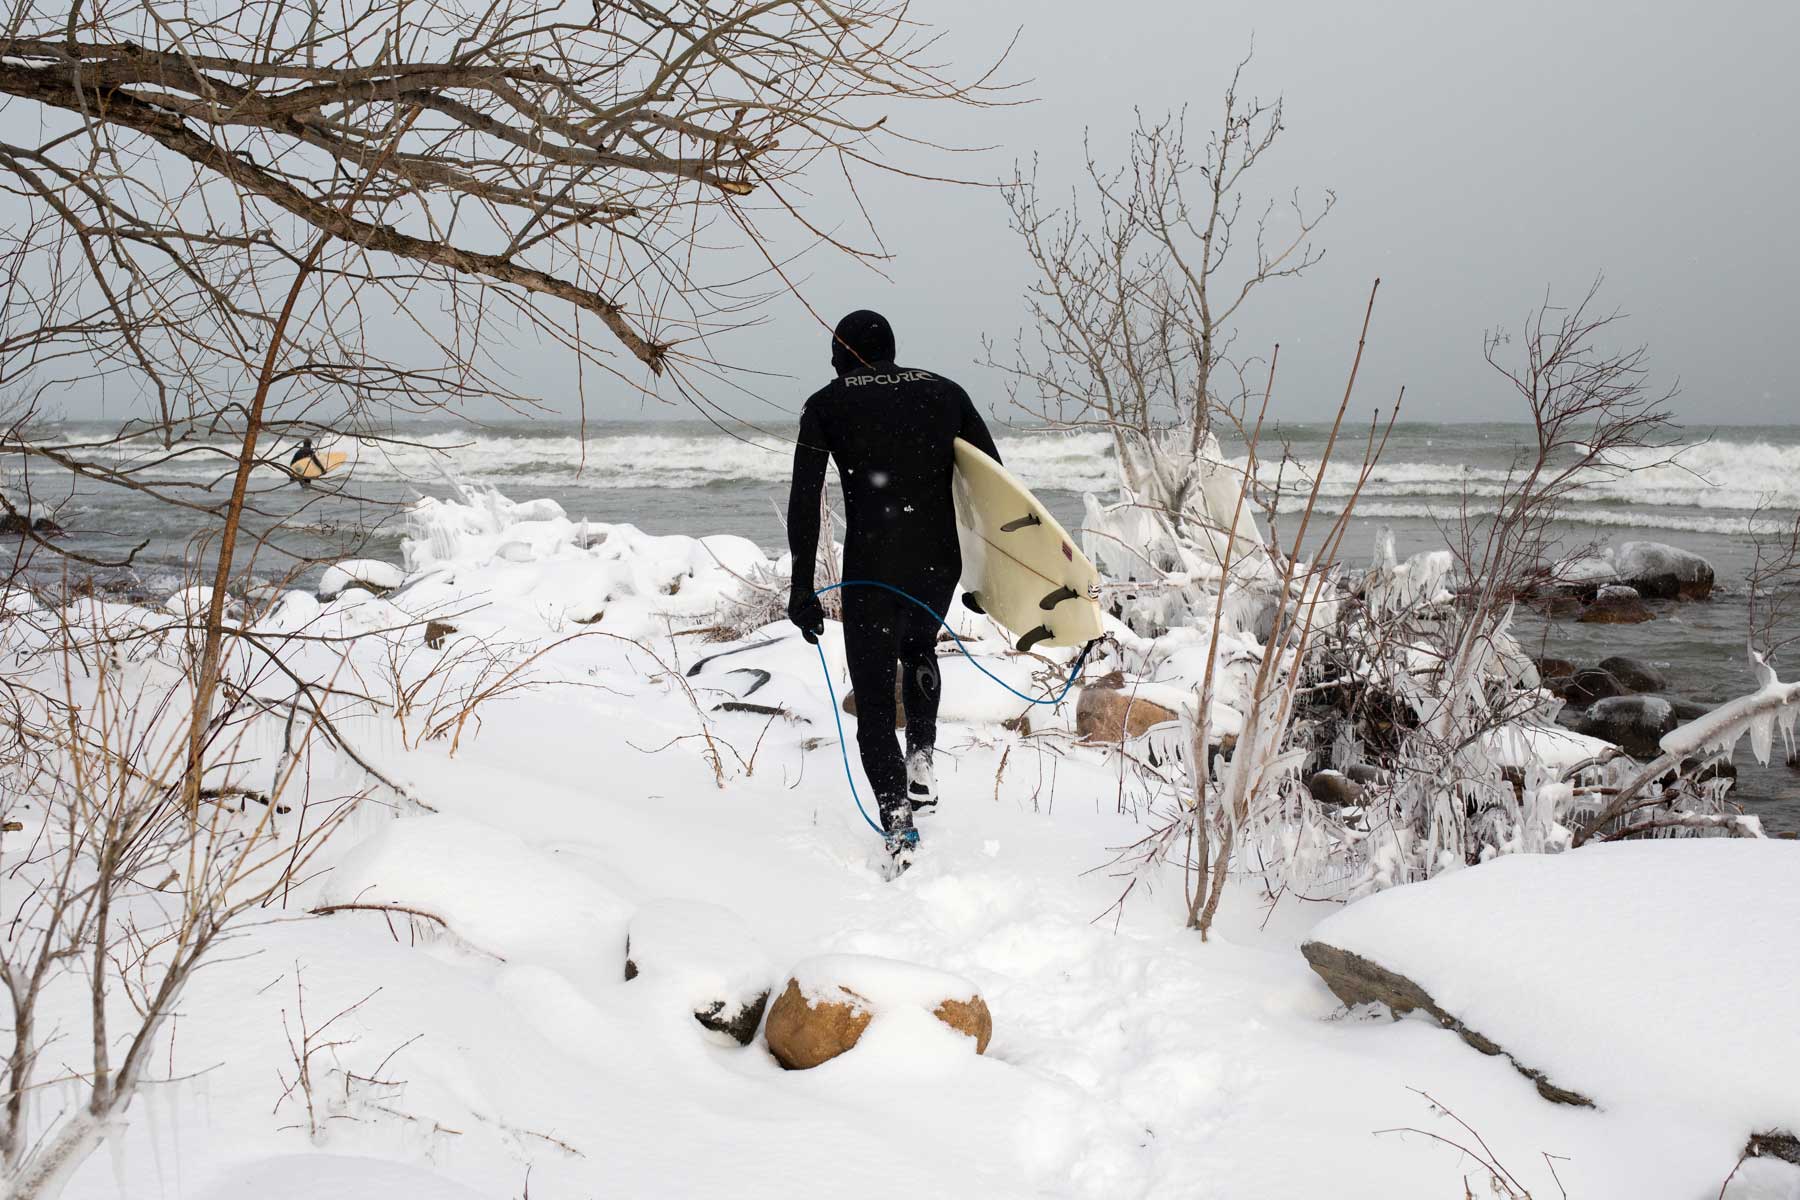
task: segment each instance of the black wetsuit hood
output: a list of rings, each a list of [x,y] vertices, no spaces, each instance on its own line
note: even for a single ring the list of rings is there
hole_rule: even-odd
[[[893,330],[884,316],[871,310],[857,310],[842,318],[835,329],[832,342],[831,362],[837,374],[842,377],[856,370],[894,362],[897,351]]]

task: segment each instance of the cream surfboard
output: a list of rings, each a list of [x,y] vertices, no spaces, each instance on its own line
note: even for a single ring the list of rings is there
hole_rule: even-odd
[[[995,460],[965,440],[954,441],[955,466],[953,486],[962,556],[965,604],[988,615],[1017,636],[1021,650],[1037,645],[1079,646],[1102,635],[1099,574],[1063,528],[1031,492]]]
[[[290,468],[294,475],[305,480],[317,479],[343,465],[348,458],[344,452],[331,451],[318,453],[302,460]]]

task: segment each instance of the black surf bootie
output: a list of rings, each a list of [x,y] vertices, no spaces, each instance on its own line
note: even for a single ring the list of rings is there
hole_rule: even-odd
[[[885,835],[884,849],[888,859],[888,867],[884,875],[890,880],[897,878],[912,866],[919,848],[919,836],[916,829],[908,828]]]
[[[880,807],[884,834],[885,863],[881,866],[885,879],[895,879],[912,865],[918,851],[919,837],[913,823],[912,808],[902,796],[895,800],[883,802]]]

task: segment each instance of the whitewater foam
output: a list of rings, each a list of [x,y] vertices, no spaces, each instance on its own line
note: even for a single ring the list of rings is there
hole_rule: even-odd
[[[1767,442],[1712,441],[1658,449],[1616,453],[1607,465],[1584,469],[1569,481],[1568,499],[1573,503],[1618,503],[1640,508],[1669,508],[1791,511],[1800,508],[1800,445],[1778,445]],[[1495,499],[1518,487],[1523,470],[1437,462],[1389,461],[1375,465],[1361,491],[1365,501],[1384,498],[1444,496]],[[1354,493],[1362,470],[1360,459],[1347,456],[1329,463],[1319,487],[1320,497],[1343,498]],[[1262,464],[1262,476],[1272,481],[1278,468],[1284,471],[1283,492],[1308,492],[1318,471],[1317,459]],[[1661,527],[1712,530],[1664,523]],[[1245,461],[1241,456],[1231,462],[1241,471]]]
[[[1701,516],[1659,511],[1639,511],[1581,506],[1564,510],[1561,517],[1570,524],[1606,527],[1639,528],[1734,536],[1780,534],[1792,526],[1774,518],[1757,518],[1746,514],[1734,516]],[[1440,522],[1455,522],[1461,510],[1460,505],[1372,501],[1365,498],[1357,503],[1354,516],[1362,518],[1434,520]],[[1322,499],[1315,511],[1335,516],[1343,511],[1344,501]],[[1304,498],[1284,499],[1279,509],[1285,514],[1304,509]],[[1471,517],[1495,515],[1496,506],[1472,504],[1467,511]]]

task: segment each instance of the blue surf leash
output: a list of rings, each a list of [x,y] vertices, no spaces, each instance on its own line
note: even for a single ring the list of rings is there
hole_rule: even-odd
[[[945,618],[924,601],[891,584],[870,580],[847,580],[815,590],[814,597],[821,597],[830,592],[853,586],[862,586],[880,588],[903,598],[929,614],[951,637],[957,648],[978,670],[1014,696],[1032,705],[1056,705],[1061,703],[1073,686],[1094,643],[1090,641],[1075,659],[1068,678],[1059,692],[1052,698],[1034,697],[1021,692],[981,664]],[[866,823],[879,835],[886,837],[886,832],[866,811],[855,783],[838,704],[822,642],[814,640],[830,700],[840,745],[840,752],[846,778],[853,800]]]

